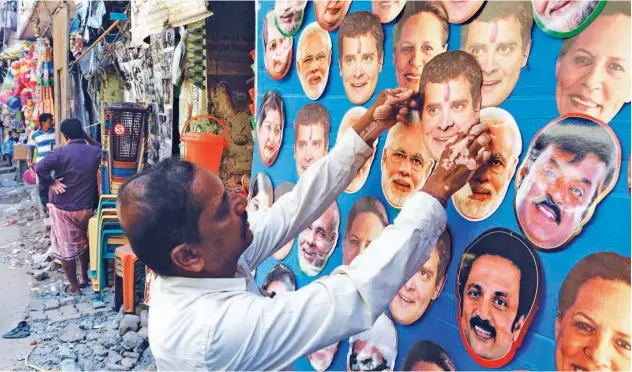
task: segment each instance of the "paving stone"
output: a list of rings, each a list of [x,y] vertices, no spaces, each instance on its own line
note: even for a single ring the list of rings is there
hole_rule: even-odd
[[[110,350],[107,355],[107,360],[108,364],[114,364],[119,362],[123,359],[121,355],[118,353],[114,351]]]
[[[93,353],[98,356],[106,356],[108,355],[108,351],[102,344],[98,343],[95,343],[89,346],[91,347]]]
[[[141,355],[138,353],[127,351],[126,351],[123,353],[123,357],[135,359],[139,359]]]
[[[59,308],[59,311],[64,315],[77,314],[78,312],[74,305],[67,305]]]
[[[89,341],[99,340],[101,337],[101,333],[98,331],[91,330],[87,332],[86,336],[86,340]]]
[[[38,270],[34,272],[33,273],[33,277],[35,280],[42,281],[47,279],[50,277],[49,274],[49,270],[47,269],[41,269],[43,270]]]
[[[106,307],[106,304],[104,302],[100,301],[95,301],[91,304],[94,309],[100,309]]]
[[[137,360],[130,358],[124,358],[121,360],[121,364],[122,366],[128,368],[126,369],[131,369],[137,362]]]
[[[51,310],[46,312],[49,318],[49,321],[53,323],[58,323],[72,320],[76,320],[81,318],[81,314],[75,311],[74,313],[70,312],[66,313],[62,313],[59,309],[55,310]]]
[[[121,326],[125,324],[125,325],[129,325],[132,331],[136,332],[140,328],[140,324],[141,320],[140,316],[132,314],[126,314],[121,321]]]
[[[52,310],[57,309],[61,306],[59,300],[55,299],[51,299],[44,302],[44,310]]]
[[[129,370],[125,367],[121,365],[109,363],[107,363],[106,366],[106,370],[111,371],[126,371]]]
[[[46,313],[42,311],[31,311],[29,315],[30,320],[33,322],[35,322],[44,321],[48,319],[48,315],[46,315]]]
[[[121,346],[127,350],[132,350],[142,345],[145,341],[145,339],[137,333],[132,331],[130,331],[123,336],[123,340],[121,344]]]
[[[138,332],[138,334],[146,340],[148,339],[148,328],[146,327],[142,327]]]
[[[44,301],[37,299],[33,299],[30,301],[29,308],[32,311],[44,311]]]
[[[71,325],[66,327],[60,332],[59,337],[61,341],[66,342],[75,342],[83,340],[85,337],[85,332],[79,326],[75,325]]]
[[[72,305],[76,303],[76,301],[74,297],[70,297],[63,297],[59,299],[61,306],[63,306]]]

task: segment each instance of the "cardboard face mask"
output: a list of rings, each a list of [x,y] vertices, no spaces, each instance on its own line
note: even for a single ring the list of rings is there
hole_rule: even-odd
[[[264,172],[260,172],[255,177],[249,188],[247,212],[250,213],[267,210],[272,204],[273,200],[273,192],[272,183],[268,175]]]
[[[266,71],[272,79],[279,80],[286,76],[290,69],[292,60],[292,56],[293,38],[283,36],[275,25],[274,12],[272,9],[263,20],[262,35],[264,50],[264,63]]]
[[[328,32],[324,30],[315,22],[306,26],[299,38],[296,58],[297,70],[300,82],[304,92],[308,98],[315,100],[319,98],[324,91],[327,84],[331,62],[332,50],[332,42]]]
[[[393,299],[390,304],[391,313],[394,319],[400,324],[405,325],[409,325],[414,323],[421,318],[432,304],[440,295],[447,278],[447,269],[452,257],[453,247],[453,240],[450,228],[447,225],[446,228],[438,240],[436,245],[432,250],[429,258],[418,270],[400,289],[398,293]]]
[[[538,257],[525,239],[512,231],[502,228],[494,228],[485,232],[475,239],[465,250],[460,262],[457,273],[457,319],[462,339],[467,351],[477,363],[486,368],[499,368],[510,362],[519,348],[531,322],[537,311],[542,288],[541,265]]]
[[[630,337],[629,335],[631,303],[630,292],[630,258],[611,252],[598,252],[586,256],[573,267],[565,278],[560,290],[555,327],[555,362],[557,371],[580,370],[598,370],[606,368],[613,371],[628,371],[631,367],[629,353]],[[601,345],[597,349],[594,345]]]
[[[397,356],[398,342],[398,338],[397,329],[392,319],[387,313],[383,313],[377,320],[371,329],[354,336],[349,339],[349,352],[347,356],[347,371],[371,371],[394,370],[395,362]]]
[[[257,130],[257,141],[259,152],[262,162],[266,166],[271,166],[276,161],[282,144],[285,118],[285,110],[283,102],[280,96],[276,92],[270,91],[264,96],[259,110],[259,115],[256,126]]]
[[[295,185],[290,182],[282,182],[278,184],[274,191],[274,203],[278,202],[279,198],[292,190]],[[279,261],[285,259],[290,252],[294,244],[294,239],[292,239],[273,254],[274,258]]]
[[[428,340],[424,340],[418,342],[411,347],[404,361],[402,368],[403,371],[455,371],[456,368],[452,359],[442,346]]]
[[[377,16],[381,23],[388,23],[392,21],[399,15],[406,4],[406,0],[372,0],[372,12]]]
[[[491,145],[491,151],[492,155],[486,164],[481,165],[465,186],[453,195],[452,200],[457,211],[466,219],[472,221],[481,221],[491,216],[500,206],[505,196],[518,164],[518,160],[522,149],[522,140],[518,126],[511,114],[502,109],[489,107],[480,110],[480,121],[488,126],[492,140]]]
[[[275,5],[274,9],[275,17],[275,23],[277,28],[282,35],[289,38],[293,37],[299,30],[302,24],[304,16],[304,10],[308,0],[275,0]]]
[[[348,11],[351,4],[351,0],[318,0],[313,2],[316,16],[319,25],[326,31],[334,31],[342,23]]]
[[[459,24],[463,23],[467,21],[474,16],[483,4],[485,0],[466,0],[462,1],[448,1],[442,2],[447,12],[450,23],[455,24]]]
[[[534,18],[536,23],[541,30],[550,36],[564,38],[572,37],[583,31],[597,16],[604,6],[606,2],[605,0],[573,0],[569,1],[555,0],[531,0],[533,7]]]
[[[308,355],[307,357],[311,365],[315,370],[320,372],[325,371],[330,367],[332,363],[336,353],[338,349],[338,342],[325,348]]]
[[[381,165],[382,176],[381,180],[382,190],[386,199],[390,205],[396,208],[401,208],[407,198],[422,187],[430,174],[435,163],[430,157],[423,142],[423,133],[420,127],[416,125],[408,125],[399,123],[392,127],[389,131],[382,154]]]
[[[311,103],[302,107],[297,114],[294,126],[294,156],[296,164],[297,175],[300,177],[312,164],[326,155],[328,151],[331,123],[329,113],[323,105],[316,103]]]
[[[298,253],[298,260],[301,271],[306,275],[312,277],[317,275],[324,269],[336,246],[339,234],[340,214],[337,204],[334,202],[318,219],[313,222],[303,231],[299,234],[298,239],[299,248]]]
[[[583,31],[577,36],[564,40],[556,66],[556,103],[560,115],[579,113],[588,115],[607,123],[613,119],[625,104],[630,102],[631,77],[629,68],[631,64],[630,9],[630,3],[626,1],[613,1],[607,3],[597,18]]]
[[[340,46],[339,66],[346,95],[351,103],[359,105],[367,102],[372,96],[376,88],[379,74],[382,70],[383,60],[383,43],[384,37],[382,26],[376,16],[366,11],[350,13],[342,23],[338,35],[338,42]]]
[[[272,296],[280,295],[287,292],[296,290],[296,280],[292,271],[286,266],[282,264],[276,264],[266,276],[263,283],[262,288]]]
[[[480,67],[475,58],[468,53],[458,50],[454,50],[438,54],[426,64],[423,71],[423,76],[426,83],[420,83],[420,95],[423,105],[420,123],[426,148],[433,160],[438,161],[450,138],[454,137],[458,132],[467,130],[480,113],[480,84],[482,77]],[[448,76],[443,72],[447,69],[449,71],[463,71],[459,76]]]
[[[539,131],[531,142],[528,152],[516,175],[515,213],[519,224],[526,238],[539,249],[546,250],[561,248],[580,232],[582,228],[589,220],[600,202],[614,187],[618,178],[621,164],[621,150],[618,139],[610,127],[587,116],[575,114],[556,119]]]
[[[373,145],[373,155],[365,162],[349,185],[344,191],[348,193],[354,193],[360,190],[367,180],[376,151],[379,139],[376,139]],[[337,144],[349,130],[353,130],[353,125],[366,113],[367,109],[360,107],[354,107],[345,114],[338,130],[336,142]]]
[[[375,197],[366,196],[358,199],[353,205],[347,217],[343,239],[343,265],[349,265],[357,255],[361,254],[371,242],[379,237],[382,232],[388,225],[388,218],[386,210],[381,202]]]
[[[483,83],[481,89],[481,107],[494,107],[499,105],[508,98],[519,80],[521,69],[526,66],[531,47],[531,31],[533,23],[533,18],[530,3],[523,2],[488,1],[474,19],[463,26],[461,36],[461,50],[468,52],[477,59],[483,74]]]
[[[397,22],[393,32],[393,62],[398,86],[402,88],[411,89],[417,92],[419,88],[421,74],[425,65],[437,55],[446,51],[449,34],[449,26],[445,18],[445,12],[440,2],[421,2],[411,1],[406,6],[404,12]]]

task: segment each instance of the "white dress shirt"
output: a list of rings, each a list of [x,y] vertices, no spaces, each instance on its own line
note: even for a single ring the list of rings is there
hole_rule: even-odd
[[[223,279],[201,279],[177,277],[158,277],[151,285],[151,300],[149,312],[149,342],[159,370],[276,370],[288,368],[296,359],[371,328],[401,287],[428,258],[446,223],[445,211],[437,200],[422,192],[409,198],[393,225],[388,226],[351,265],[338,267],[332,274],[300,289],[271,298],[263,295],[251,274],[252,269],[297,235],[324,212],[349,184],[373,150],[351,129],[329,154],[306,170],[292,191],[279,199],[271,208],[249,216],[254,240],[240,259],[235,277]]]

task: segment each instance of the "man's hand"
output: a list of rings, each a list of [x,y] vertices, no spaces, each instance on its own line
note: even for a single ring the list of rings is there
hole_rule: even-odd
[[[459,133],[452,139],[448,143],[441,156],[436,168],[425,184],[422,190],[434,196],[444,203],[457,191],[461,189],[469,180],[480,166],[488,161],[491,155],[489,150],[489,146],[491,139],[486,125],[478,122],[478,117],[472,123],[468,130]]]
[[[375,141],[383,131],[387,130],[394,126],[397,122],[404,122],[407,114],[410,108],[416,108],[416,102],[412,99],[414,91],[410,89],[397,88],[381,91],[375,102],[372,106],[353,126],[354,129],[365,141],[369,146],[373,146]]]
[[[66,186],[60,181],[63,181],[63,177],[58,179],[57,179],[50,185],[50,189],[57,194],[63,194],[66,190]]]
[[[414,92],[412,89],[396,88],[395,89],[383,90],[379,95],[376,101],[372,107],[373,115],[373,120],[377,121],[381,131],[387,130],[394,126],[398,122],[405,122],[410,107],[411,108],[416,108],[416,102],[412,99]]]

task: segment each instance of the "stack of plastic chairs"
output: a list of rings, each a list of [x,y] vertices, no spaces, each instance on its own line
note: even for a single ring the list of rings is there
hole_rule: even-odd
[[[147,144],[149,110],[140,105],[131,103],[117,103],[105,106],[103,110],[104,121],[102,139],[104,145],[100,176],[100,188],[101,194],[109,194],[116,195],[121,186],[131,177],[144,168],[147,158],[146,154]]]
[[[90,270],[90,276],[92,279],[92,287],[94,291],[99,293],[99,298],[103,299],[103,290],[108,284],[108,260],[115,260],[115,248],[125,245],[129,245],[129,242],[125,236],[120,224],[117,213],[115,195],[101,195],[97,214],[90,219],[89,226]]]

